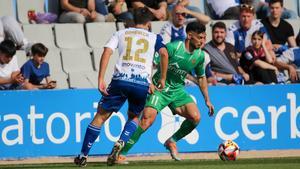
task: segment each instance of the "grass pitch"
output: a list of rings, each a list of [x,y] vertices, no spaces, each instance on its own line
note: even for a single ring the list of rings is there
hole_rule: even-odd
[[[101,168],[118,169],[199,169],[258,169],[300,169],[300,157],[298,158],[277,158],[255,159],[240,159],[236,161],[228,162],[224,162],[220,160],[184,160],[179,162],[171,161],[143,161],[131,162],[127,165],[120,165],[109,167],[104,162],[98,163],[88,163],[88,166],[84,169],[97,169]],[[19,165],[0,165],[0,169],[67,169],[80,168],[71,163],[65,163],[61,164],[35,164],[29,165],[31,164]]]

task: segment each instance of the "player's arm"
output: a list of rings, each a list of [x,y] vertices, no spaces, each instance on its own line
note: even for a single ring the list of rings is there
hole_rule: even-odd
[[[208,87],[207,80],[205,76],[201,76],[198,80],[198,84],[202,94],[204,98],[206,104],[209,109],[209,116],[213,116],[214,114],[214,107],[211,102],[209,96],[208,91]]]
[[[116,32],[107,43],[104,48],[104,50],[102,54],[99,66],[98,83],[98,89],[102,95],[108,95],[108,93],[106,91],[106,84],[104,80],[105,74],[109,60],[114,51],[118,46],[119,39],[118,36],[118,32]]]
[[[163,44],[163,40],[161,36],[159,35],[157,35],[155,47],[155,51],[159,51],[158,52],[160,56],[160,66],[161,76],[159,82],[158,86],[161,90],[162,89],[165,87],[165,82],[167,77],[168,61],[169,54],[167,49],[165,45]]]

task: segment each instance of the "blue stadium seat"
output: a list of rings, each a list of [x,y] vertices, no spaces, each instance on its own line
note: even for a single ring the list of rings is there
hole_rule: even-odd
[[[15,8],[14,4],[12,0],[0,0],[0,17],[3,16],[15,16]]]
[[[20,22],[24,24],[28,24],[29,23],[28,16],[27,14],[29,10],[35,10],[35,12],[45,13],[45,9],[44,0],[17,0],[17,11],[18,19]]]

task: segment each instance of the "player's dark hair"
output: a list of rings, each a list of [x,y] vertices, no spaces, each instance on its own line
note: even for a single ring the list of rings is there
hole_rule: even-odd
[[[224,22],[218,21],[220,22],[216,22],[212,27],[212,30],[213,32],[216,28],[220,28],[226,30],[226,26]]]
[[[9,40],[5,40],[1,42],[0,45],[0,51],[6,55],[8,57],[13,57],[15,55],[16,51],[16,47],[13,41]]]
[[[206,29],[205,25],[204,25],[197,21],[192,22],[188,23],[186,29],[186,33],[191,32],[196,32],[197,34],[202,33],[206,31]]]
[[[146,24],[146,23],[151,21],[155,18],[154,17],[151,11],[146,7],[141,7],[136,9],[135,9],[133,14],[134,16],[134,20],[135,24]]]
[[[279,2],[282,8],[283,6],[283,0],[270,0],[269,2],[269,6],[270,6],[275,3],[278,3]]]
[[[46,56],[47,52],[48,52],[48,48],[46,47],[41,43],[37,43],[33,45],[32,44],[31,51],[33,56],[36,55]]]

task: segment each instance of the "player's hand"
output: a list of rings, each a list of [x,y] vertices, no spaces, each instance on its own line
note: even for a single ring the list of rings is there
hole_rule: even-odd
[[[206,106],[207,106],[209,110],[208,114],[211,118],[214,114],[214,107],[211,103],[210,101],[206,101]]]
[[[150,94],[154,94],[155,90],[156,90],[156,86],[154,84],[150,84],[149,86],[148,93]]]
[[[158,90],[161,90],[165,88],[165,79],[159,79],[157,87]]]
[[[101,95],[105,96],[109,95],[106,89],[106,83],[104,81],[100,81],[98,87],[98,89],[101,94]]]

